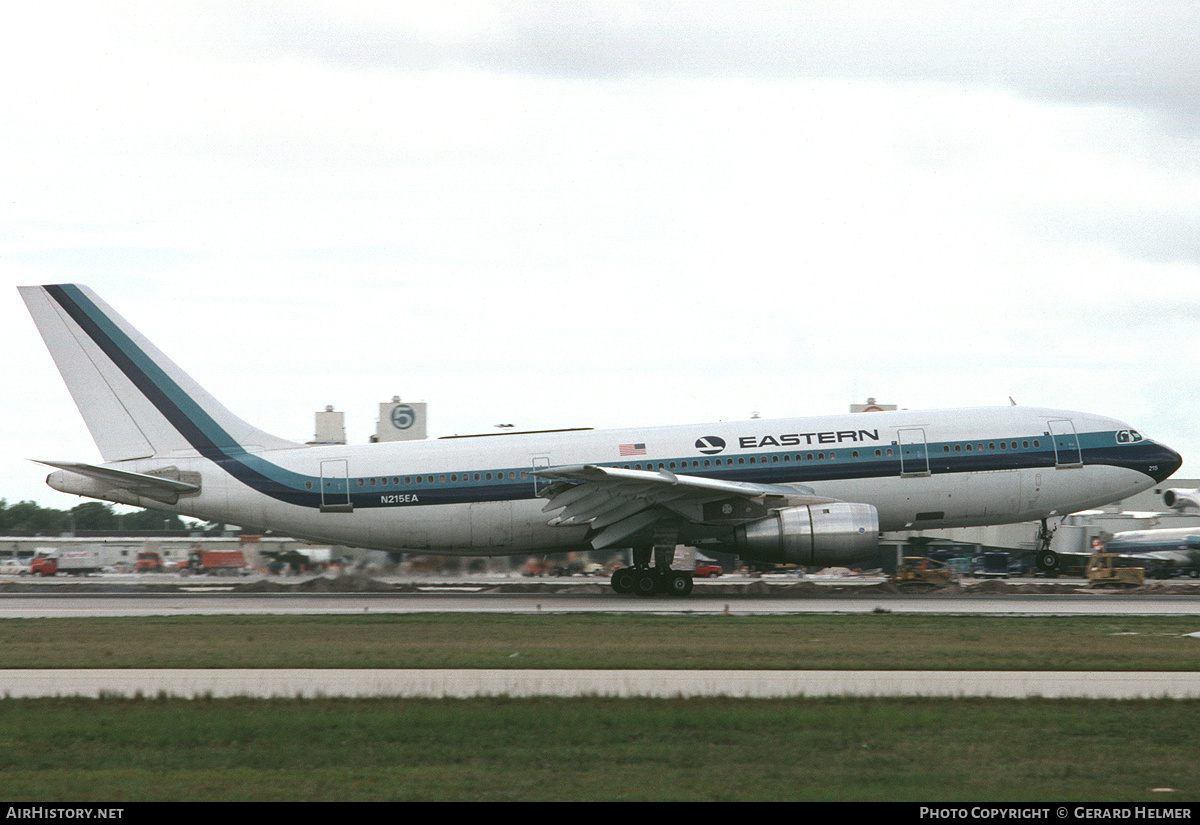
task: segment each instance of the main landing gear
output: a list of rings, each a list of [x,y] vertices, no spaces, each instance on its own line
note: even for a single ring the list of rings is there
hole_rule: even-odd
[[[612,575],[611,584],[614,591],[620,594],[632,593],[641,596],[650,596],[662,594],[678,597],[685,597],[691,593],[694,585],[692,575],[688,572],[671,569],[670,564],[674,554],[674,540],[669,544],[657,544],[653,547],[634,547],[633,552],[633,567],[617,568]],[[650,566],[651,555],[653,555],[655,564]]]
[[[1048,577],[1055,578],[1062,572],[1062,563],[1059,554],[1051,550],[1050,546],[1053,535],[1053,531],[1048,528],[1046,519],[1042,519],[1038,537],[1038,543],[1035,558],[1035,564],[1042,573]]]
[[[611,584],[614,591],[620,594],[633,593],[640,596],[651,596],[661,594],[682,597],[689,595],[694,587],[692,576],[685,572],[667,568],[664,572],[654,567],[626,567],[617,569],[612,575]]]

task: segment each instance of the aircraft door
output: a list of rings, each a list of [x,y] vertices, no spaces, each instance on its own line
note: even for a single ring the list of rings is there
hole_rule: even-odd
[[[542,476],[532,475],[535,496],[539,494],[543,490],[553,481]],[[532,459],[532,466],[534,470],[546,469],[550,467],[550,458],[546,456],[534,456]]]
[[[924,428],[907,428],[898,430],[898,439],[900,451],[901,469],[901,477],[917,477],[930,475],[930,470]]]
[[[1077,434],[1071,419],[1061,419],[1048,421],[1055,452],[1055,463],[1056,469],[1082,467],[1081,453]]]
[[[324,513],[352,512],[353,508],[350,499],[350,489],[348,475],[348,463],[346,459],[321,460],[321,502],[320,511]]]

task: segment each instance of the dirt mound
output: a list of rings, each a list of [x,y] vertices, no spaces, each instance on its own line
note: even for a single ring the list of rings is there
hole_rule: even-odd
[[[390,592],[396,590],[393,586],[377,581],[365,576],[353,575],[345,575],[334,577],[320,576],[295,585],[293,589],[298,592],[333,593],[358,592]]]
[[[261,580],[239,584],[236,588],[237,592],[246,593],[268,593],[291,592],[291,586],[278,583],[278,582],[263,579]]]
[[[831,587],[819,585],[806,581],[800,581],[776,587],[770,592],[781,594],[794,595],[827,595],[830,591]]]

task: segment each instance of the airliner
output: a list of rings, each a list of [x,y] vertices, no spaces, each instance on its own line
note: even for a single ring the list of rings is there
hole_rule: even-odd
[[[900,411],[611,430],[571,429],[357,445],[304,446],[261,431],[231,413],[87,287],[67,284],[21,287],[20,291],[99,449],[103,463],[49,460],[48,486],[64,492],[321,542],[392,551],[490,555],[629,549],[634,563],[613,573],[611,585],[619,593],[686,595],[693,589],[690,571],[671,569],[676,544],[733,553],[754,562],[849,566],[875,558],[880,532],[1044,520],[1128,497],[1166,479],[1181,466],[1180,455],[1118,420],[1080,412],[1017,406],[954,410]],[[1046,541],[1038,561],[1051,568],[1056,560]]]
[[[1127,561],[1145,568],[1146,576],[1153,578],[1167,578],[1176,575],[1200,576],[1200,527],[1156,528],[1118,532],[1114,534],[1102,533],[1104,553],[1117,553]],[[1171,488],[1163,491],[1163,502],[1171,509],[1181,514],[1195,515],[1200,509],[1200,489]],[[1085,563],[1088,556],[1084,555],[1081,561]]]
[[[1166,528],[1118,532],[1108,537],[1104,544],[1104,552],[1119,554],[1126,559],[1146,568],[1146,577],[1167,578],[1180,573],[1194,577],[1200,574],[1200,528],[1194,527]]]

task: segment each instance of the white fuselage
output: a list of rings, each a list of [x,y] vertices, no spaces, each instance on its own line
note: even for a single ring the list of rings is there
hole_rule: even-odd
[[[120,496],[98,495],[98,483],[69,473],[53,473],[49,482],[58,489],[321,541],[381,549],[488,555],[583,547],[587,526],[552,525],[536,492],[544,483],[530,470],[567,465],[598,464],[756,483],[803,485],[821,496],[875,506],[881,531],[1009,523],[1055,516],[1093,507],[1148,489],[1173,453],[1113,419],[1069,411],[1016,407],[957,410],[907,411],[603,431],[593,430],[487,436],[349,446],[341,445],[268,450],[212,459],[185,452],[120,463],[124,469],[155,475],[171,468],[201,475],[201,490],[169,506],[120,491]]]

